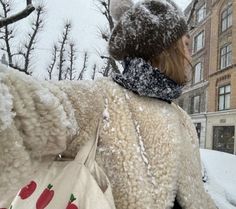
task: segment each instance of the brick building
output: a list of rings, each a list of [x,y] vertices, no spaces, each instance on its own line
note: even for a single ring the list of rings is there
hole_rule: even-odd
[[[183,94],[176,102],[191,115],[193,122],[196,126],[199,137],[200,147],[204,148],[213,149],[236,154],[236,143],[235,139],[236,115],[236,57],[235,53],[236,47],[236,20],[236,7],[236,1],[230,0],[199,0],[196,7],[195,12],[191,21],[191,32],[190,30],[191,42],[190,49],[192,52],[192,61],[193,67],[191,80],[184,90]],[[186,15],[191,9],[192,3],[186,9]]]

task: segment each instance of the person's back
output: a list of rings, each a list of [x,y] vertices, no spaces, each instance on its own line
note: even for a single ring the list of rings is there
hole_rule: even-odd
[[[112,184],[114,198],[117,209],[134,208],[171,208],[176,197],[182,207],[190,209],[205,208],[211,209],[215,207],[209,196],[205,193],[201,176],[201,169],[198,142],[195,128],[191,121],[190,117],[179,107],[173,103],[171,104],[155,98],[146,97],[142,97],[110,81],[104,80],[99,84],[103,88],[102,94],[105,100],[105,110],[103,126],[100,136],[97,158],[99,165],[102,165]]]

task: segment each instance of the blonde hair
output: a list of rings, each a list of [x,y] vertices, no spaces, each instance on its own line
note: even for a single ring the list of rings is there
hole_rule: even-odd
[[[189,81],[189,77],[190,75],[185,68],[185,61],[186,61],[192,66],[190,62],[186,56],[185,57],[184,45],[182,39],[180,39],[175,43],[170,47],[170,48],[163,51],[159,56],[155,57],[150,60],[152,65],[157,68],[163,73],[180,85],[184,85],[185,84]]]

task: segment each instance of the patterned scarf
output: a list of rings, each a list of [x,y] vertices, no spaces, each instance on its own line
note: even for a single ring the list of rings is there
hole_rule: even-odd
[[[145,96],[160,99],[169,103],[171,103],[173,99],[177,98],[181,95],[183,86],[179,85],[164,74],[160,72],[157,68],[152,67],[151,65],[141,58],[126,58],[123,62],[124,71],[121,75],[116,73],[112,75],[113,80],[125,88],[134,92],[141,96]]]

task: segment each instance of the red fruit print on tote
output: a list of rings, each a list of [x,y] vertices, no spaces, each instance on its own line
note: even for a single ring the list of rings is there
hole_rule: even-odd
[[[32,180],[29,184],[21,189],[18,196],[20,196],[22,200],[26,199],[31,196],[34,192],[37,186],[37,184],[33,181]]]
[[[67,209],[78,209],[78,208],[75,204],[71,203],[76,200],[76,199],[72,193],[70,199],[70,200],[66,208]]]
[[[8,209],[6,208],[0,208],[1,209]],[[12,206],[10,206],[10,209],[12,209]]]
[[[36,209],[44,209],[51,201],[54,195],[54,191],[50,189],[53,187],[50,183],[48,186],[42,193],[38,199],[36,205]]]

